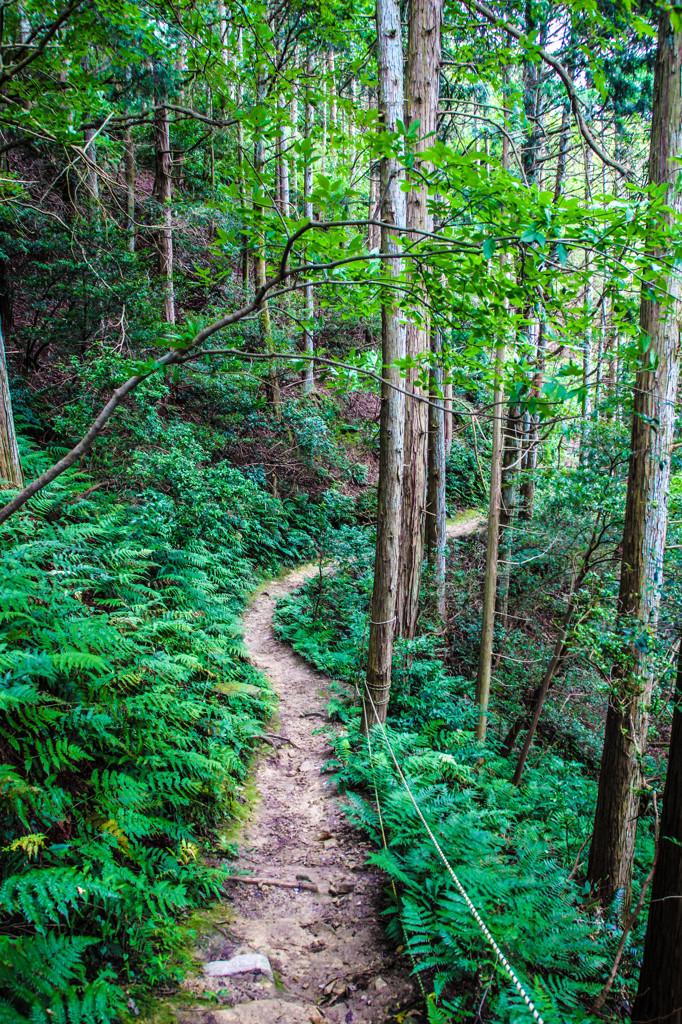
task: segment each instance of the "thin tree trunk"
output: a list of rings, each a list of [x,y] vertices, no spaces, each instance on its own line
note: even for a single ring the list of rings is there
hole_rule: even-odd
[[[288,151],[289,141],[288,126],[282,124],[278,141],[278,155],[279,165],[278,172],[281,214],[285,217],[290,217],[290,206],[289,160]],[[281,93],[278,99],[278,106],[282,116],[285,112],[287,104],[284,97]]]
[[[289,113],[292,127],[291,132],[292,151],[287,158],[289,162],[290,196],[292,215],[297,217],[298,211],[298,184],[296,155],[293,146],[298,140],[299,107],[298,98],[298,90],[300,86],[300,80],[298,75],[299,67],[299,47],[297,43],[294,50],[294,63],[296,70],[296,75],[289,107]]]
[[[370,160],[368,172],[369,179],[368,212],[370,222],[379,220],[381,216],[379,188],[379,180],[380,174],[378,166]],[[378,224],[370,223],[368,233],[368,245],[370,250],[379,249],[381,244],[381,230]],[[368,95],[368,106],[370,110],[376,109],[377,102],[375,90],[370,89]]]
[[[254,144],[255,189],[254,194],[254,218],[256,225],[257,250],[254,263],[255,288],[257,292],[266,283],[265,238],[263,224],[263,208],[265,201],[264,183],[265,167],[265,144],[262,130],[256,130]],[[261,340],[264,350],[269,353],[274,353],[275,349],[269,308],[267,299],[262,299],[259,305],[259,320]],[[281,419],[280,392],[275,360],[271,358],[268,362],[269,375],[268,396],[275,416]],[[266,95],[266,82],[263,71],[258,72],[256,89],[258,102],[264,106]]]
[[[236,95],[236,99],[239,115],[237,122],[237,147],[239,198],[242,209],[246,207],[246,189],[244,172],[245,154],[244,128],[241,116],[244,105],[244,89],[242,81],[243,55],[243,29],[239,27],[237,37],[237,51],[238,67]],[[242,283],[244,299],[248,296],[249,274],[249,244],[247,235],[244,231],[242,238]]]
[[[124,158],[126,189],[126,225],[127,247],[129,252],[134,253],[136,240],[135,219],[135,152],[131,129],[128,124],[124,131]]]
[[[403,637],[414,638],[417,626],[422,568],[424,554],[424,515],[426,499],[427,467],[428,407],[424,402],[413,400],[409,394],[425,398],[425,392],[415,384],[421,370],[409,368],[405,378],[406,400],[404,489],[398,596],[398,630]],[[440,71],[443,0],[410,0],[408,59],[406,81],[406,115],[408,125],[420,122],[414,146],[416,176],[422,166],[418,155],[433,143],[432,134],[436,129]],[[407,356],[421,363],[429,348],[428,298],[419,275],[416,271],[411,275],[412,289],[420,295],[419,323],[408,322],[406,340]],[[409,192],[407,200],[407,227],[416,231],[432,231],[433,225],[428,209],[428,187],[415,176],[416,186]],[[420,236],[412,235],[409,239],[413,245]]]
[[[313,135],[315,110],[312,104],[312,85],[315,69],[312,51],[308,49],[306,72],[307,72],[305,109],[304,116],[304,136],[306,140],[312,140]],[[312,327],[314,316],[314,303],[313,288],[311,284],[306,284],[304,291],[305,313],[306,324],[303,334],[303,351],[311,357],[314,353],[314,341]],[[314,163],[312,155],[307,156],[304,171],[304,217],[312,222],[313,216],[313,208],[312,199]],[[312,391],[314,384],[314,363],[311,358],[306,364],[303,393],[308,394]]]
[[[506,349],[502,346],[495,350],[495,377],[490,485],[486,556],[481,635],[476,686],[476,703],[479,708],[479,717],[476,732],[477,738],[482,741],[486,738],[487,712],[490,697],[494,632],[495,609],[498,572],[498,551],[500,534],[503,432],[504,408],[504,396],[502,378]]]
[[[547,694],[561,664],[566,652],[566,639],[568,631],[575,609],[575,598],[572,597],[563,618],[553,654],[540,686],[536,692],[534,709],[527,733],[512,780],[512,785],[519,786],[532,742],[534,738]]]
[[[570,145],[571,110],[570,103],[566,102],[563,107],[560,133],[559,150],[557,160],[554,194],[554,203],[557,203],[562,194],[566,172],[568,156]]]
[[[539,451],[539,414],[537,410],[527,413],[528,423],[526,450],[523,461],[523,475],[521,485],[520,519],[530,522],[533,518],[537,467]],[[537,340],[535,360],[535,369],[531,391],[531,398],[537,401],[540,395],[544,375],[546,346],[546,331],[545,324],[541,319],[537,326]]]
[[[497,591],[495,605],[495,611],[502,625],[506,629],[507,622],[512,552],[512,529],[516,516],[518,471],[520,452],[520,431],[521,419],[519,407],[515,405],[509,407],[504,438],[501,485],[501,496],[499,522],[498,568]]]
[[[476,733],[478,741],[485,741],[491,687],[495,615],[497,610],[498,578],[500,559],[501,519],[503,503],[504,417],[504,403],[503,374],[506,353],[504,343],[495,348],[494,360],[493,427],[485,570],[481,634],[476,684],[476,701],[479,711]],[[503,137],[502,164],[504,172],[509,172],[509,146],[506,133]],[[500,259],[500,269],[504,273],[505,259],[503,254]],[[452,423],[450,423],[450,445],[452,442]],[[504,78],[506,88],[507,74],[505,69]],[[505,298],[505,309],[509,307]]]
[[[351,104],[351,108],[348,114],[347,119],[348,135],[350,142],[350,154],[349,152],[351,167],[355,162],[357,154],[356,145],[356,125],[354,117],[357,103],[357,89],[355,76],[351,76],[349,87]]]
[[[329,92],[329,121],[332,128],[336,128],[338,120],[338,109],[336,88],[335,75],[335,57],[333,49],[330,48],[327,52],[328,94]]]
[[[154,195],[161,208],[160,214],[163,225],[157,232],[158,270],[163,282],[164,296],[164,312],[166,323],[175,324],[175,302],[173,276],[172,192],[172,167],[170,143],[170,128],[168,110],[162,103],[155,111],[155,174]]]
[[[84,136],[84,151],[87,157],[86,164],[86,185],[88,196],[88,206],[92,212],[96,211],[99,201],[99,179],[97,163],[96,133],[95,129],[85,129],[83,134]]]
[[[362,731],[366,734],[376,721],[385,721],[390,693],[398,575],[404,453],[404,430],[405,400],[400,383],[400,372],[395,363],[405,356],[405,325],[398,310],[396,292],[387,288],[382,305],[382,350],[383,378],[381,402],[377,537],[368,652],[367,683],[368,698],[363,701]],[[403,115],[403,61],[399,4],[394,0],[377,0],[377,37],[380,123],[387,133],[395,132]],[[382,220],[383,224],[404,227],[406,220],[405,194],[401,189],[403,173],[399,161],[392,157],[383,157],[381,163]],[[385,259],[383,269],[386,276],[394,279],[402,276],[402,261],[398,258]],[[390,230],[386,226],[382,231],[382,251],[387,255],[400,251]]]
[[[593,342],[592,317],[594,301],[594,284],[589,252],[586,248],[585,255],[585,265],[586,282],[584,294],[584,312],[586,323],[583,352],[583,393],[581,410],[583,419],[583,445],[593,413],[593,405],[591,389],[592,383],[592,352]],[[592,151],[586,146],[585,159],[585,203],[589,202],[591,194]]]
[[[0,488],[23,488],[24,481],[14,424],[2,329],[0,324]]]
[[[614,668],[614,688],[609,700],[588,875],[602,902],[608,902],[620,888],[630,893],[641,778],[639,763],[646,750],[649,711],[654,675],[653,653],[659,616],[663,563],[667,526],[667,503],[679,373],[679,323],[682,310],[680,279],[676,272],[666,280],[669,301],[664,306],[642,294],[640,313],[641,334],[651,339],[649,352],[656,362],[655,369],[639,369],[636,378],[618,609],[623,638],[622,658]],[[665,216],[669,225],[682,215],[682,198],[674,186],[679,174],[678,156],[682,149],[682,33],[672,31],[668,12],[660,12],[655,69],[649,167],[649,181],[655,184],[668,183],[667,203],[671,209]],[[663,260],[666,252],[654,249],[653,260]]]
[[[451,380],[447,380],[444,386],[444,402],[445,424],[445,449],[446,459],[450,456],[452,448],[454,435],[452,409],[453,411],[453,386]]]
[[[682,647],[681,643],[676,682],[676,691],[659,833],[659,850],[653,878],[642,964],[637,993],[632,1013],[632,1024],[648,1024],[655,1021],[670,1024],[682,1024],[682,900],[680,896],[682,892]]]
[[[328,138],[328,83],[326,79],[325,71],[326,59],[324,55],[320,55],[320,60],[319,73],[321,92],[321,108],[322,130],[320,161],[321,170],[323,174],[327,172],[326,160],[327,156]]]
[[[541,190],[543,182],[543,164],[540,159],[543,135],[541,118],[542,110],[541,72],[536,62],[525,60],[523,68],[524,104],[527,126],[522,155],[525,178],[530,188]],[[527,410],[523,414],[522,432],[523,456],[520,467],[521,474],[519,518],[530,520],[533,513],[534,481],[537,458],[538,415]],[[538,313],[537,319],[531,319],[528,328],[528,339],[534,346],[535,368],[531,397],[538,398],[542,380],[542,355],[543,333],[540,314],[541,304],[538,298],[528,311],[530,315]],[[529,38],[537,38],[539,25],[535,19],[532,4],[526,4],[526,30]]]
[[[602,296],[600,304],[600,326],[597,339],[595,385],[594,408],[594,417],[597,422],[599,419],[599,411],[602,395],[603,369],[604,350],[606,345],[607,319],[606,310],[606,297]]]
[[[445,619],[446,612],[445,593],[446,551],[446,481],[444,412],[442,394],[443,377],[441,336],[439,328],[432,328],[431,350],[435,361],[431,371],[428,447],[428,475],[426,533],[426,542],[428,562],[433,571],[435,582],[437,611],[441,619]]]

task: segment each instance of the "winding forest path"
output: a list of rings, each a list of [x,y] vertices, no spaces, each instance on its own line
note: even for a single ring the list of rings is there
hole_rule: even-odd
[[[259,797],[243,829],[234,875],[248,873],[253,881],[234,880],[228,887],[229,903],[223,906],[218,920],[206,931],[194,954],[207,964],[224,963],[208,970],[224,971],[251,966],[251,973],[188,978],[184,985],[189,1001],[174,1006],[177,1024],[308,1024],[312,1022],[379,1024],[417,1001],[417,988],[406,961],[398,957],[385,940],[382,923],[382,876],[365,864],[370,847],[346,821],[342,804],[329,776],[319,771],[333,752],[320,728],[326,719],[329,680],[276,638],[272,625],[276,601],[300,587],[319,570],[307,565],[259,588],[243,618],[246,645],[251,662],[268,676],[279,698],[279,733],[271,733],[273,746],[259,762],[254,779]],[[461,537],[474,531],[483,520],[469,512],[448,523],[448,537]],[[218,992],[221,1004],[192,1006],[191,996],[205,996]],[[265,956],[274,974],[269,978],[266,960],[239,961],[227,966],[236,956]]]

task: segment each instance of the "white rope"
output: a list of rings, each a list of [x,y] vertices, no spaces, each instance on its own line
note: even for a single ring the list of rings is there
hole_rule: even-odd
[[[544,1024],[544,1020],[528,995],[522,983],[495,940],[446,857],[422,812],[411,790],[393,750],[384,725],[377,716],[377,710],[368,687],[365,683],[365,688],[374,712],[376,722],[380,728],[400,779],[433,845],[477,924],[483,933],[488,943],[493,950],[498,960],[535,1020],[539,1024]]]

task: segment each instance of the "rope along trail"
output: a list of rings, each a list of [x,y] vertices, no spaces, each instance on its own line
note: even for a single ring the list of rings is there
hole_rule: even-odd
[[[363,702],[366,695],[371,705],[376,723],[379,727],[400,780],[429,838],[467,907],[503,969],[507,975],[537,1024],[546,1024],[515,971],[503,953],[449,862],[418,804],[397,759],[384,725],[378,718],[377,710],[369,690],[365,684],[363,695]],[[369,737],[368,744],[370,752],[370,762],[374,773],[374,766]],[[378,790],[375,778],[375,792],[377,796],[377,804],[379,807]]]

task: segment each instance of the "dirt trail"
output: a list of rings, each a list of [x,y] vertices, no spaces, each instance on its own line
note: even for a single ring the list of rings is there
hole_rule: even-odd
[[[283,886],[234,881],[230,883],[219,927],[210,928],[194,954],[203,961],[226,961],[241,954],[264,954],[274,971],[274,982],[264,974],[244,973],[228,977],[193,977],[184,982],[187,1003],[174,1004],[173,1015],[178,1024],[307,1024],[311,1022],[383,1024],[399,1009],[417,1003],[417,989],[407,961],[396,956],[382,934],[382,876],[364,865],[370,846],[347,824],[338,794],[321,768],[332,752],[320,729],[326,719],[327,680],[273,635],[272,618],[277,599],[293,591],[318,571],[315,566],[306,566],[260,588],[243,617],[245,640],[251,661],[269,677],[279,698],[279,733],[259,763],[255,779],[259,797],[241,835],[239,860],[233,863],[234,875],[247,873],[256,879],[287,884]],[[459,537],[475,531],[481,520],[468,515],[448,524],[448,536]],[[218,996],[213,1006],[204,1000],[214,993]],[[192,1004],[191,995],[202,997],[202,1005]]]

